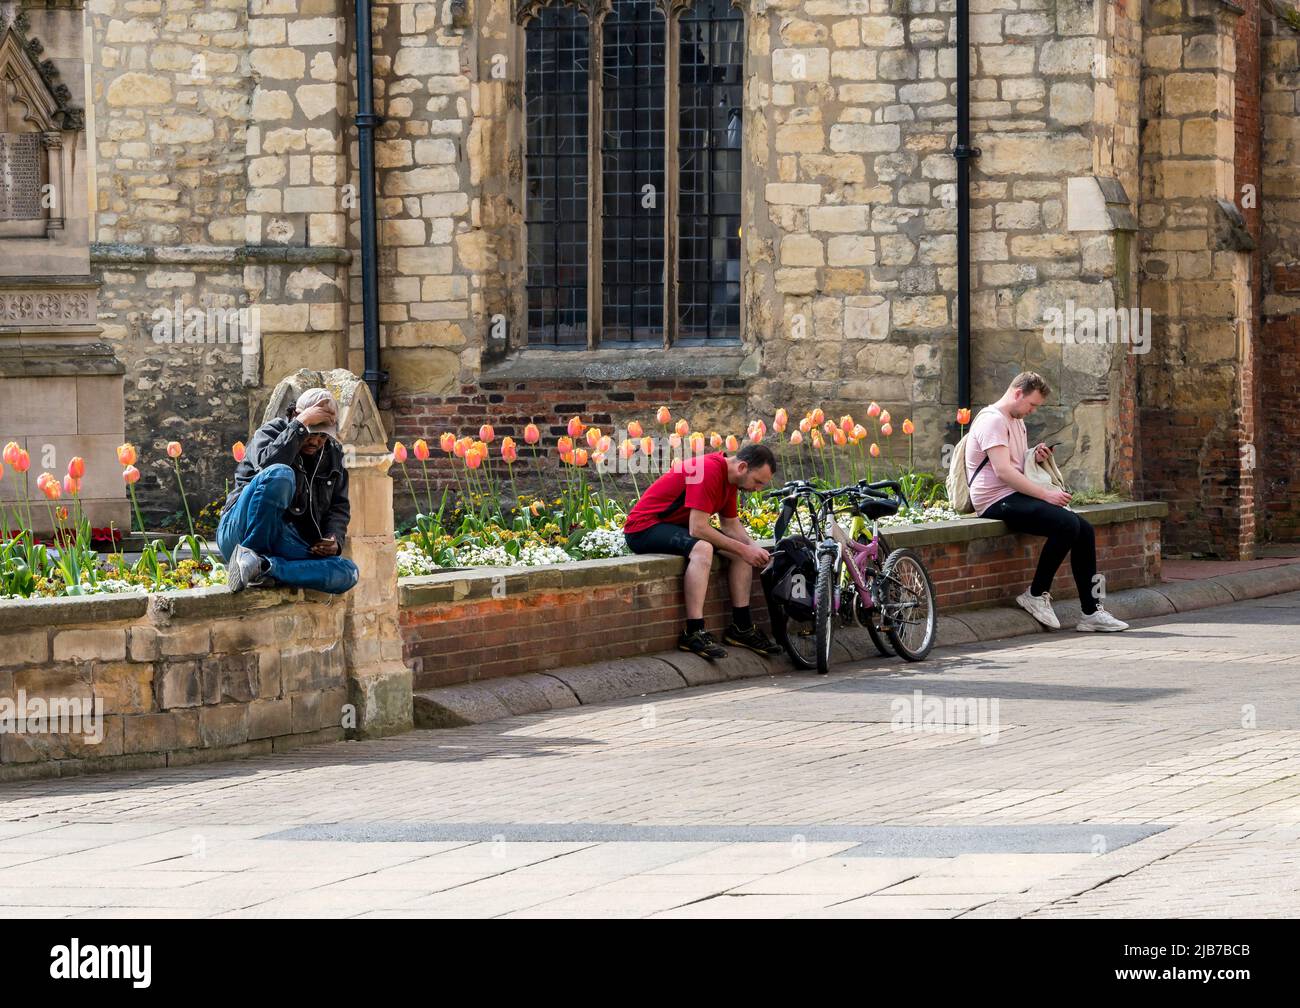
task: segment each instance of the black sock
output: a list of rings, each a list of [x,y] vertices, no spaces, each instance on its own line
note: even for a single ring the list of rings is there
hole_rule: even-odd
[[[744,606],[732,606],[732,613],[733,625],[738,629],[743,631],[751,629],[753,624],[749,605]]]
[[[686,634],[689,636],[697,632],[703,631],[705,627],[705,619],[692,619],[688,618],[686,621]]]

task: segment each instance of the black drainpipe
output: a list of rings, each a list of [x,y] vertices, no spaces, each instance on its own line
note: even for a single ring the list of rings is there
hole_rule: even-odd
[[[957,318],[958,332],[957,359],[958,381],[958,406],[971,408],[971,366],[970,333],[971,300],[970,277],[970,159],[980,157],[980,149],[970,146],[970,55],[969,0],[958,0],[956,16],[957,84],[956,141],[952,154],[957,162],[957,234],[958,280]]]
[[[376,189],[374,154],[374,130],[384,119],[374,113],[371,4],[370,0],[355,0],[356,37],[357,114],[360,197],[360,238],[361,250],[364,368],[363,378],[377,402],[379,397],[380,386],[388,377],[380,368],[379,350]]]

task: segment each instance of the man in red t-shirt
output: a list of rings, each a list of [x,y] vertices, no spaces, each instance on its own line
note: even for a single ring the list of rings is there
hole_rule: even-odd
[[[695,456],[677,462],[645,491],[627,517],[624,529],[629,548],[635,553],[669,553],[688,558],[684,581],[686,626],[677,646],[711,660],[726,656],[726,652],[704,628],[704,603],[715,550],[729,558],[728,574],[733,617],[723,636],[725,641],[768,657],[781,651],[763,631],[754,626],[749,608],[754,571],[768,565],[769,553],[755,544],[738,518],[737,491],[760,491],[772,481],[777,463],[771,449],[761,444],[748,444],[732,457],[720,452]],[[714,528],[709,519],[717,514],[721,528]]]

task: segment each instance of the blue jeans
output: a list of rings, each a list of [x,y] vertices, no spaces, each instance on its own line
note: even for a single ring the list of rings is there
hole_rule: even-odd
[[[243,545],[267,559],[270,565],[270,575],[283,584],[341,595],[356,585],[359,575],[358,568],[351,560],[341,557],[315,557],[310,550],[311,546],[284,518],[295,491],[295,473],[288,465],[274,464],[260,471],[242,490],[234,505],[221,519],[217,532],[217,543],[224,559],[229,562],[237,546]]]

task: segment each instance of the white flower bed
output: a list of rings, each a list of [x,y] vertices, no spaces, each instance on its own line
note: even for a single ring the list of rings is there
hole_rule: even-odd
[[[585,532],[579,544],[579,549],[586,558],[611,558],[630,554],[622,528],[599,528]]]

